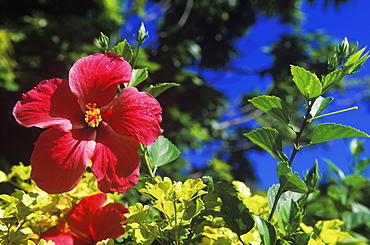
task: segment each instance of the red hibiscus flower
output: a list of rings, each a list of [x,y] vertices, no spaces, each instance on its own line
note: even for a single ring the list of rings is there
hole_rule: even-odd
[[[125,231],[121,224],[127,219],[123,214],[128,212],[128,209],[119,203],[111,203],[103,206],[107,200],[106,194],[102,193],[100,193],[84,198],[67,213],[66,219],[60,221],[58,225],[51,228],[41,234],[41,238],[47,241],[52,240],[57,245],[82,245],[95,244],[96,242],[110,238],[117,238],[123,235]]]
[[[48,129],[41,134],[35,145],[30,161],[32,168],[31,177],[39,187],[49,193],[61,193],[71,190],[77,185],[91,161],[91,169],[98,181],[98,188],[103,192],[117,192],[122,193],[136,184],[138,180],[140,160],[138,153],[139,142],[145,145],[153,144],[162,132],[160,126],[162,110],[157,100],[147,93],[139,92],[135,87],[124,88],[117,97],[117,83],[126,83],[130,81],[132,70],[127,61],[121,56],[111,53],[105,54],[95,54],[79,59],[71,68],[69,74],[69,81],[57,78],[43,81],[27,93],[22,96],[22,100],[16,103],[13,114],[18,123],[27,127],[35,126]]]

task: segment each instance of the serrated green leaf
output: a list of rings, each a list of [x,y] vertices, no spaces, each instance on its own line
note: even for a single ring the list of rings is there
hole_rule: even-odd
[[[325,76],[323,78],[321,82],[322,82],[322,93],[324,93],[326,92],[336,84],[337,84],[343,79],[344,75],[343,71],[339,69],[338,69],[331,72]]]
[[[132,77],[130,81],[127,86],[128,87],[133,87],[138,85],[145,80],[148,76],[148,70],[147,68],[143,68],[141,69],[133,69],[132,73]]]
[[[333,97],[329,97],[325,98],[320,96],[315,101],[311,109],[310,114],[313,118],[314,117],[318,115],[332,102],[334,98]]]
[[[280,184],[281,188],[285,191],[291,191],[299,193],[306,193],[307,191],[306,185],[296,172],[293,173],[291,167],[289,167],[287,162],[283,161],[285,162],[279,162],[277,166],[278,177]]]
[[[322,85],[320,81],[315,74],[312,73],[300,67],[291,65],[291,72],[293,76],[293,80],[301,93],[307,101],[316,98],[322,94]]]
[[[148,146],[148,152],[152,162],[153,166],[159,167],[175,160],[180,154],[180,152],[177,147],[168,140],[168,139],[161,135],[158,138],[154,144]]]
[[[258,216],[253,216],[257,227],[258,232],[263,243],[264,244],[274,245],[276,242],[276,231],[273,225],[269,222]]]
[[[127,41],[126,39],[119,43],[111,49],[111,52],[113,52],[124,57],[128,62],[130,62],[133,56],[133,51],[131,47]]]
[[[289,111],[286,105],[279,97],[274,96],[262,95],[264,96],[259,96],[249,100],[251,103],[259,109],[265,112],[276,119],[287,124],[290,122]]]
[[[154,97],[156,97],[163,92],[168,89],[175,86],[180,86],[179,84],[175,83],[159,83],[161,84],[152,85],[148,87],[148,88],[144,91],[149,93]]]
[[[282,141],[278,131],[275,129],[264,127],[265,128],[260,128],[244,134],[247,137],[254,143],[270,153],[270,154],[278,160],[282,161],[286,161],[287,160],[287,156],[282,152]]]
[[[370,137],[369,135],[359,130],[352,127],[339,124],[331,123],[325,123],[318,125],[314,130],[311,139],[310,143],[313,144],[319,143],[331,140],[344,138],[355,137]]]

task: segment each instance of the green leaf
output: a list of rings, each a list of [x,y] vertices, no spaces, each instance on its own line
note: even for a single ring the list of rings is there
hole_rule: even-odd
[[[310,239],[312,234],[310,233],[306,233],[301,232],[297,233],[294,233],[292,236],[292,241],[294,241],[290,244],[292,245],[307,245]]]
[[[365,177],[355,174],[357,175],[350,175],[346,176],[345,180],[344,181],[345,185],[352,188],[352,190],[354,190],[365,186],[367,182],[367,179]]]
[[[357,170],[360,175],[370,164],[370,158],[366,158],[361,160],[360,161],[355,163],[356,167]]]
[[[287,156],[282,152],[282,141],[278,131],[275,129],[264,127],[265,128],[260,128],[244,134],[244,136],[248,137],[251,141],[262,148],[267,151],[274,157],[278,160],[282,161],[286,161],[287,160]]]
[[[326,162],[329,166],[329,168],[334,170],[337,174],[339,178],[343,181],[344,181],[345,177],[345,176],[344,172],[331,161],[327,159],[325,159]]]
[[[356,73],[357,70],[362,67],[362,66],[370,56],[369,55],[369,51],[362,56],[361,56],[364,51],[365,51],[366,47],[362,49],[351,55],[346,61],[343,66],[343,70],[345,74],[351,74]]]
[[[332,102],[334,98],[333,97],[329,97],[325,98],[320,96],[315,101],[311,109],[310,113],[312,117],[314,117],[318,115]]]
[[[279,227],[286,236],[291,236],[298,228],[299,227],[303,217],[303,215],[297,202],[292,199],[287,201],[281,206],[278,218],[278,225]]]
[[[289,111],[286,105],[279,97],[274,96],[262,95],[264,96],[259,96],[249,100],[251,103],[259,109],[265,112],[276,119],[287,124],[290,122]]]
[[[254,221],[251,214],[248,209],[243,203],[242,201],[235,196],[233,196],[226,191],[218,185],[215,185],[215,190],[218,194],[222,201],[221,210],[222,215],[223,213],[223,218],[228,227],[240,237],[241,235],[246,233],[250,231],[254,226]]]
[[[278,204],[276,209],[274,213],[274,216],[278,217],[280,209],[280,208],[284,202],[285,203],[287,200],[291,200],[292,199],[298,202],[304,195],[304,194],[299,193],[290,191],[287,191],[283,192],[278,201]],[[274,184],[273,186],[269,188],[267,194],[268,200],[268,204],[271,209],[272,207],[274,202],[278,193],[279,193],[280,189],[280,185],[278,184]]]
[[[185,220],[190,220],[194,218],[195,216],[199,215],[200,212],[205,209],[205,206],[203,202],[200,198],[196,198],[198,199],[193,200],[190,202],[188,204],[185,210],[185,212],[183,218]]]
[[[313,144],[319,143],[331,140],[344,138],[355,137],[370,137],[369,135],[361,131],[351,127],[339,124],[331,123],[324,123],[319,125],[314,129],[310,143]]]
[[[331,72],[322,78],[322,94],[326,92],[335,85],[339,83],[343,78],[345,74],[344,74],[342,70],[338,69]]]
[[[355,159],[363,153],[365,149],[364,145],[364,141],[361,141],[357,139],[352,139],[350,143],[350,148],[351,154],[352,154],[354,159]]]
[[[0,183],[3,182],[7,182],[8,181],[8,177],[7,176],[4,172],[0,170]]]
[[[320,81],[315,74],[312,73],[300,67],[291,65],[291,72],[293,76],[293,80],[301,93],[307,101],[316,98],[322,94],[322,85]]]
[[[277,166],[278,176],[278,180],[279,178],[280,185],[283,191],[291,191],[299,193],[306,193],[307,189],[306,185],[303,181],[299,176],[297,172],[293,173],[291,167],[289,167],[287,161],[282,161],[284,162],[279,162]]]
[[[130,62],[133,56],[133,51],[131,47],[127,41],[126,39],[119,43],[111,49],[111,52],[113,52],[124,57],[128,62]]]
[[[128,87],[132,87],[136,86],[145,80],[148,76],[148,70],[147,68],[143,68],[141,69],[133,69],[132,73],[132,77],[130,81],[127,86]]]
[[[179,84],[175,83],[159,83],[161,84],[152,85],[148,87],[148,88],[144,91],[149,93],[154,97],[156,97],[163,92],[168,89],[175,86],[180,86]]]
[[[264,244],[274,245],[276,242],[276,231],[273,225],[269,222],[262,218],[258,216],[253,216],[257,227],[258,232],[263,243]]]
[[[177,147],[168,140],[168,139],[161,135],[158,138],[154,144],[148,146],[148,152],[152,162],[153,166],[159,167],[168,163],[175,160],[180,154],[180,152]]]
[[[129,208],[131,215],[127,218],[126,222],[131,223],[135,222],[140,223],[144,221],[150,214],[150,210],[148,205],[144,206],[140,203],[136,203],[134,206],[130,206]]]
[[[113,239],[109,238],[104,240],[103,240],[96,243],[96,245],[114,245],[115,244]]]

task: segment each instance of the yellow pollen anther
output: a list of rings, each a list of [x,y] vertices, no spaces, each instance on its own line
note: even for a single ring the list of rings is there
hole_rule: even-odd
[[[87,123],[89,127],[94,127],[92,128],[98,127],[99,124],[102,120],[102,118],[100,114],[100,109],[95,107],[97,106],[96,103],[89,103],[84,106],[88,109],[85,112],[85,122]]]

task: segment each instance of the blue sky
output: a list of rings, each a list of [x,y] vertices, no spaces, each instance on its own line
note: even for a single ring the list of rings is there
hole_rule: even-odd
[[[332,4],[326,9],[322,9],[323,1],[318,1],[314,4],[303,3],[304,18],[302,22],[302,32],[315,32],[321,30],[326,34],[332,36],[333,40],[339,42],[346,36],[351,42],[359,41],[360,47],[370,46],[370,0],[357,0],[342,4],[338,10]],[[232,64],[242,69],[260,70],[269,66],[273,58],[264,51],[271,43],[278,41],[280,35],[292,31],[292,27],[280,25],[277,19],[266,19],[261,16],[257,23],[245,38],[240,39],[236,45],[242,55],[233,59]],[[328,158],[347,173],[349,172],[351,161],[349,146],[350,139],[329,141],[326,147],[320,146],[306,149],[299,152],[293,165],[293,170],[303,176],[304,172],[311,167],[317,158],[321,171],[326,172],[328,167],[324,160]],[[221,70],[217,72],[204,70],[203,75],[207,81],[225,93],[230,99],[230,108],[237,104],[243,94],[256,89],[262,91],[266,89],[270,81],[269,77],[262,78],[256,75],[243,75]],[[348,112],[324,118],[319,122],[334,122],[355,127],[370,134],[370,108],[368,104],[358,101],[354,104],[345,104],[346,100],[360,91],[351,90],[340,96],[335,95],[335,99],[332,104],[325,112],[329,112],[351,107],[355,105],[359,106],[358,110]],[[259,180],[259,187],[265,189],[278,182],[275,169],[277,161],[266,153],[249,152],[248,156],[254,165],[255,172]],[[139,26],[140,20],[145,22],[150,34],[149,42],[155,40],[155,26],[150,24],[155,21],[156,14],[146,16],[144,20],[136,19],[125,23],[123,33],[134,33]],[[197,159],[196,162],[205,162],[210,155],[199,150],[186,153],[187,157]],[[370,61],[368,61],[363,71],[358,74],[347,77],[346,79],[370,77]],[[363,139],[368,148],[364,155],[370,158],[370,139]],[[370,177],[370,170],[365,173]],[[285,153],[290,154],[289,147]]]

